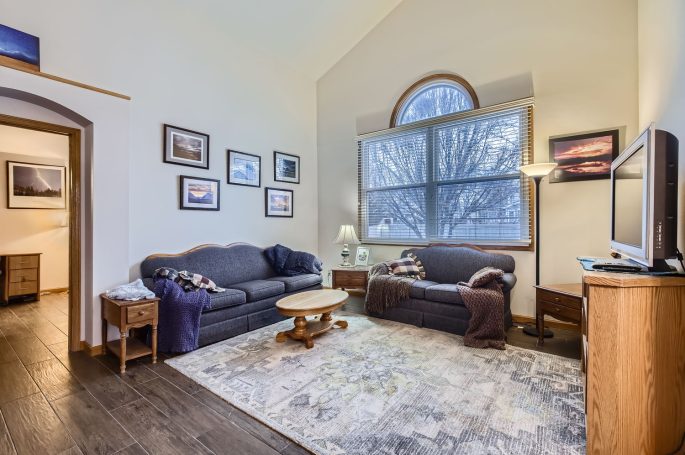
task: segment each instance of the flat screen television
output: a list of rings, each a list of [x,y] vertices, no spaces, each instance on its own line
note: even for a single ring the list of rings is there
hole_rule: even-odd
[[[611,190],[612,210],[611,233],[611,249],[622,256],[643,265],[654,271],[671,271],[665,260],[676,257],[677,245],[678,140],[673,134],[657,129],[652,124],[611,163]]]

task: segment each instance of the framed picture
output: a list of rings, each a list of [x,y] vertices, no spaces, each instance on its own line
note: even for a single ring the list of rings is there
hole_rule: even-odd
[[[180,210],[211,210],[216,211],[220,210],[220,181],[218,180],[180,175]]]
[[[274,151],[274,181],[300,184],[300,160],[299,156],[288,154],[282,152]]]
[[[36,71],[40,71],[40,55],[39,38],[15,29],[0,24],[0,63],[17,68],[24,69],[28,69]]]
[[[549,147],[550,161],[556,162],[558,166],[552,172],[550,176],[551,183],[600,179],[610,178],[610,170],[613,159],[617,157],[619,152],[619,129],[604,131],[549,138]]]
[[[357,247],[356,253],[355,266],[367,266],[369,261],[370,251],[369,247],[365,247],[359,246],[361,247]]]
[[[261,156],[249,154],[231,150],[227,150],[227,163],[228,183],[231,184],[257,187],[261,186],[260,180],[261,174]]]
[[[7,207],[11,209],[66,209],[66,167],[62,166],[47,165],[7,161],[7,168],[8,196]]]
[[[294,210],[293,199],[294,192],[292,190],[272,188],[267,187],[265,190],[265,216],[270,217],[293,217]]]
[[[173,126],[164,124],[164,139],[163,162],[206,169],[209,169],[209,135],[202,133]]]

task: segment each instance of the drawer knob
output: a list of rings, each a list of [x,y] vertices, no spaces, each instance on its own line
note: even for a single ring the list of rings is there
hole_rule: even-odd
[[[554,299],[557,303],[558,301],[559,303],[560,299],[559,297],[555,297]]]
[[[138,312],[138,316],[139,315],[141,316],[145,314],[145,311],[141,310]]]

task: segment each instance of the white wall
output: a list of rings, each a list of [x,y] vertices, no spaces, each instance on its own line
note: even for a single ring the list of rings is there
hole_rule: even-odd
[[[8,209],[6,204],[7,196],[7,161],[27,162],[63,166],[67,166],[69,158],[69,142],[66,136],[1,125],[0,127],[0,193],[0,253],[41,253],[41,273],[40,280],[41,290],[64,288],[68,287],[69,239],[69,230],[61,225],[67,214],[66,210]]]
[[[318,94],[319,202],[319,251],[327,265],[339,262],[339,246],[332,243],[340,224],[355,224],[357,204],[355,136],[360,133],[387,128],[392,108],[403,91],[416,80],[430,73],[445,71],[461,74],[474,86],[483,106],[535,95],[535,161],[548,161],[548,136],[605,128],[626,126],[626,135],[631,138],[637,131],[637,9],[635,0],[552,2],[541,0],[506,2],[491,0],[405,0],[318,82]],[[543,283],[580,282],[581,273],[575,258],[581,255],[607,256],[609,240],[609,182],[605,180],[556,184],[542,183],[542,254],[541,279]],[[519,281],[513,296],[513,313],[534,315],[534,253],[514,251]],[[397,256],[402,248],[371,246],[371,260],[380,261]]]
[[[679,228],[678,245],[681,251],[685,251],[685,28],[685,3],[679,0],[639,0],[639,120],[641,126],[646,126],[652,121],[656,122],[658,128],[666,130],[676,135],[679,139],[679,209],[678,224]]]
[[[41,37],[41,70],[132,96],[128,106],[128,125],[119,133],[128,140],[125,148],[109,150],[103,158],[95,146],[94,198],[117,197],[117,193],[126,194],[124,204],[94,204],[105,233],[117,229],[117,239],[110,239],[106,246],[125,256],[123,268],[104,251],[93,250],[93,260],[118,271],[94,282],[93,295],[138,275],[140,261],[154,252],[179,252],[202,243],[229,243],[241,240],[263,246],[279,242],[297,249],[317,251],[316,82],[253,50],[236,36],[197,15],[191,2],[154,0],[148,1],[93,2],[78,0],[61,2],[0,0],[2,23]],[[162,163],[162,123],[167,123],[209,133],[211,146],[209,171]],[[221,212],[178,211],[178,175],[221,178]],[[262,189],[226,185],[226,147],[262,156]],[[291,219],[264,218],[264,186],[294,188],[295,217]],[[272,152],[276,149],[301,156],[301,185],[273,184]],[[97,167],[118,160],[126,169],[111,168],[107,177],[100,176]],[[86,305],[93,309],[90,323],[99,326],[99,304],[95,298]],[[100,344],[98,329],[87,330],[86,339],[92,344]],[[5,73],[18,79],[17,71],[0,70],[0,86],[6,85]],[[53,90],[67,94],[76,89],[61,85]],[[98,188],[98,180],[113,179],[106,187]],[[94,137],[97,142],[99,125],[94,121]],[[93,121],[87,113],[71,108]]]

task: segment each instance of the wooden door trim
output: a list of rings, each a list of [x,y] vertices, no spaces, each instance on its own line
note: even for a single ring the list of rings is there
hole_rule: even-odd
[[[70,352],[82,350],[80,337],[81,321],[81,232],[81,130],[56,124],[0,114],[0,125],[4,125],[68,136],[69,140],[69,167],[68,171],[69,191],[69,308],[68,343]]]

